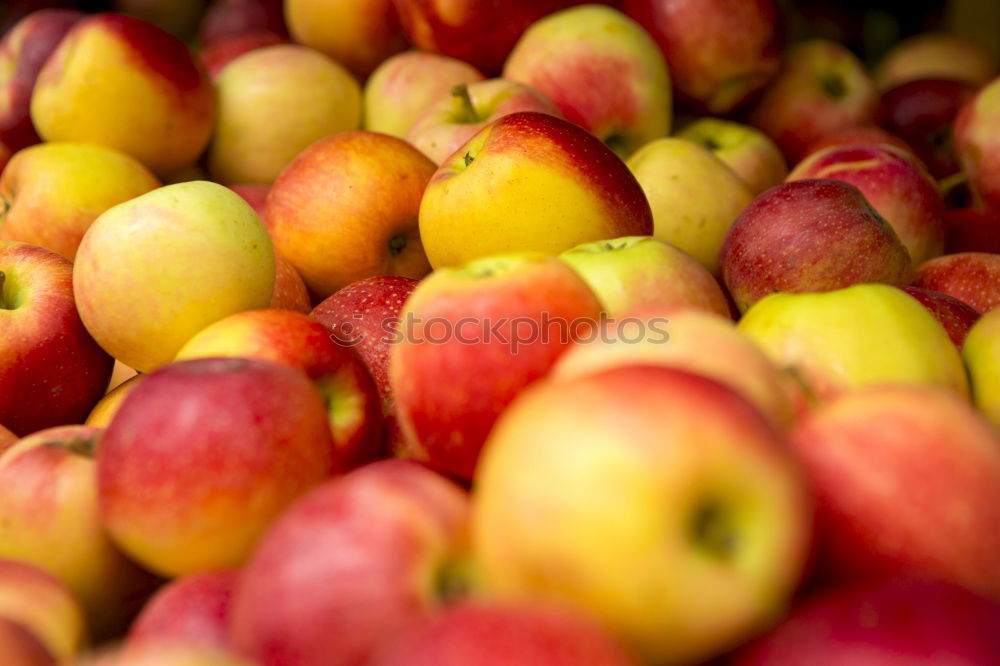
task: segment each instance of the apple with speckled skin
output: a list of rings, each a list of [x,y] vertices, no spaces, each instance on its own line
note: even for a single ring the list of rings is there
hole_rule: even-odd
[[[66,660],[77,654],[84,646],[88,640],[84,613],[70,590],[57,578],[38,567],[14,560],[0,559],[0,618],[16,622],[35,635],[51,654],[59,660]]]
[[[521,112],[504,116],[479,132],[434,173],[419,204],[419,234],[432,267],[457,266],[475,258],[507,252],[536,251],[554,255],[584,242],[627,236],[650,235],[653,231],[653,215],[646,197],[635,177],[615,154],[591,134],[571,122],[538,112]]]
[[[980,313],[970,305],[950,295],[941,292],[914,286],[905,286],[900,288],[925,306],[944,328],[955,345],[961,349],[969,330],[980,317]]]
[[[1000,104],[1000,78],[996,78],[982,88],[963,105],[955,120],[953,134],[959,161],[971,184],[975,197],[993,211],[1000,210],[1000,143],[1000,115],[996,111]]]
[[[239,576],[238,570],[221,570],[194,574],[175,580],[160,588],[148,601],[129,629],[126,642],[130,648],[142,643],[155,643],[167,641],[204,644],[225,648],[229,646],[228,631],[228,611],[231,597]]]
[[[945,293],[967,303],[979,312],[984,313],[1000,305],[1000,254],[980,252],[965,252],[946,255],[924,262],[915,268],[913,285]]]
[[[881,89],[886,90],[907,82],[921,79],[938,78],[962,81],[978,87],[984,85],[1000,73],[1000,64],[992,53],[982,45],[961,35],[936,32],[925,32],[898,42],[883,57],[875,69],[874,76]]]
[[[774,142],[762,132],[750,126],[728,120],[713,118],[701,118],[687,125],[677,132],[676,137],[697,143],[711,152],[733,170],[745,183],[754,197],[772,186],[784,182],[788,169],[783,155]]]
[[[871,206],[857,187],[845,182],[828,179],[805,179],[779,185],[758,196],[736,219],[727,233],[719,255],[724,282],[740,311],[745,311],[758,300],[774,292],[806,292],[829,291],[855,284],[878,282],[893,284],[907,284],[912,269],[909,254],[891,227]]]

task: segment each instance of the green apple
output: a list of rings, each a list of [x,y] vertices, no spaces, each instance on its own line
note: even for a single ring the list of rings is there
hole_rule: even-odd
[[[786,161],[778,147],[767,135],[753,127],[732,121],[715,118],[701,118],[686,126],[676,133],[677,137],[697,143],[710,151],[734,171],[746,183],[752,194],[756,195],[771,187],[784,182],[788,172]]]
[[[1000,306],[984,314],[971,328],[965,340],[962,353],[970,378],[974,404],[991,422],[1000,427]]]

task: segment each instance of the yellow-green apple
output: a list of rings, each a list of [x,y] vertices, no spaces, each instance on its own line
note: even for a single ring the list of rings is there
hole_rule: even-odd
[[[47,141],[72,141],[102,144],[122,151],[134,157],[158,174],[163,175],[193,162],[206,146],[213,129],[215,99],[208,75],[182,41],[150,23],[121,14],[101,13],[80,20],[70,30],[39,73],[31,103],[31,117],[40,136]]]
[[[729,227],[753,199],[753,195],[742,179],[712,152],[696,143],[684,139],[668,137],[655,140],[642,147],[628,159],[627,164],[643,189],[652,209],[654,225],[653,235],[660,240],[671,244],[691,255],[715,276],[719,274],[719,251]]]
[[[624,0],[624,11],[643,26],[656,41],[665,57],[675,89],[681,97],[714,114],[723,114],[732,111],[764,87],[777,72],[781,63],[781,16],[775,0],[701,0],[695,3],[684,0]]]
[[[286,259],[275,253],[275,281],[269,307],[303,313],[308,313],[312,307],[312,301],[304,281],[292,265]]]
[[[131,646],[107,648],[100,652],[90,654],[65,666],[259,666],[257,663],[234,654],[231,650],[193,642],[166,640]]]
[[[698,144],[710,151],[734,171],[746,184],[752,195],[756,196],[765,190],[784,181],[788,171],[784,157],[774,142],[762,132],[751,126],[724,119],[712,118],[701,118],[687,125],[675,135]]]
[[[97,455],[98,490],[103,521],[116,544],[139,563],[154,572],[173,577],[215,569],[232,568],[242,564],[267,526],[300,495],[338,471],[339,463],[331,437],[327,411],[317,390],[301,370],[258,359],[213,358],[174,362],[146,376],[125,399],[103,435]]]
[[[941,292],[914,286],[903,286],[902,290],[917,300],[931,312],[946,331],[957,348],[961,349],[969,330],[980,317],[980,313],[971,306],[957,298]]]
[[[791,163],[797,163],[811,144],[825,135],[850,126],[871,122],[878,103],[878,94],[874,84],[861,61],[843,45],[824,39],[813,39],[801,43],[790,49],[783,68],[765,92],[750,116],[750,121],[774,140]]]
[[[414,50],[410,50],[390,57],[380,64],[366,81],[363,94],[365,129],[404,138],[412,126],[436,101],[447,95],[458,84],[468,84],[483,80],[483,75],[468,63],[443,55]]]
[[[229,609],[230,640],[237,650],[259,661],[260,666],[344,666],[365,663],[377,645],[434,615],[446,604],[466,594],[468,561],[469,500],[467,494],[454,483],[413,461],[389,460],[372,463],[319,486],[287,510],[267,533],[241,573]]]
[[[59,660],[67,659],[78,653],[88,640],[84,614],[70,590],[57,578],[37,567],[13,560],[0,559],[0,618],[10,620],[22,625],[38,638],[50,653]]]
[[[40,141],[30,117],[30,103],[37,76],[47,58],[54,50],[73,24],[83,16],[82,12],[59,9],[40,9],[23,18],[5,34],[0,42],[0,143],[13,153]]]
[[[1000,210],[1000,152],[998,147],[1000,132],[1000,113],[996,112],[1000,104],[1000,77],[982,88],[962,106],[954,122],[953,131],[955,147],[962,169],[968,177],[976,199],[993,210]]]
[[[939,387],[889,384],[858,389],[820,405],[797,423],[790,437],[792,450],[804,469],[817,498],[817,520],[821,576],[834,580],[848,580],[895,574],[911,574],[947,580],[1000,600],[1000,573],[994,564],[1000,559],[1000,533],[988,526],[1000,523],[1000,433],[967,402],[953,392]]]
[[[789,380],[750,338],[735,328],[733,321],[705,312],[659,308],[645,308],[623,313],[618,319],[605,322],[605,334],[596,339],[582,341],[570,347],[557,361],[549,375],[555,382],[595,374],[611,368],[630,365],[660,365],[679,368],[713,379],[741,394],[777,425],[784,427],[792,422],[795,409],[789,389]]]
[[[555,361],[577,339],[590,335],[601,313],[601,303],[585,282],[566,262],[538,253],[513,253],[480,258],[459,267],[438,269],[418,285],[408,299],[393,344],[390,363],[391,387],[408,454],[463,479],[472,479],[481,448],[498,416],[523,388],[547,373]],[[465,371],[474,363],[475,373]]]
[[[968,304],[980,313],[984,313],[1000,305],[1000,254],[980,252],[965,252],[941,256],[924,262],[917,266],[914,272],[913,285],[948,294]]]
[[[406,136],[406,140],[415,146],[437,164],[442,164],[457,150],[487,125],[499,118],[514,112],[535,111],[563,117],[561,112],[545,94],[527,85],[505,79],[491,79],[470,84],[457,84],[450,92],[433,103],[413,125]]]
[[[143,373],[171,360],[186,340],[209,324],[237,311],[268,307],[275,282],[274,251],[266,229],[252,209],[239,195],[220,185],[202,180],[165,186],[111,208],[95,220],[81,242],[73,268],[73,289],[81,318],[98,343],[119,360]]]
[[[573,0],[506,0],[502,3],[492,2],[485,3],[478,0],[452,0],[445,2],[434,0],[394,0],[403,27],[412,43],[420,50],[439,53],[464,61],[491,75],[498,73],[515,44],[529,26],[546,15],[569,6]]]
[[[982,86],[999,74],[997,58],[984,46],[961,35],[935,32],[920,34],[897,43],[882,57],[875,70],[875,79],[881,89],[886,90],[909,81],[932,78],[949,79],[966,82],[974,86]]]
[[[0,424],[0,455],[12,446],[18,441],[18,437],[8,429]]]
[[[476,601],[457,604],[428,622],[387,640],[370,663],[374,666],[480,666],[548,666],[633,666],[638,663],[591,617],[572,608],[540,603],[501,603]]]
[[[876,666],[920,664],[927,666],[948,666],[954,664],[989,664],[1000,651],[1000,605],[953,584],[905,577],[896,577],[828,588],[812,596],[793,609],[790,615],[772,631],[739,650],[728,663],[734,666],[786,666],[790,664],[821,664],[847,666]]]
[[[890,224],[910,256],[913,266],[937,256],[944,252],[945,230],[944,223],[945,205],[936,183],[921,164],[904,151],[883,144],[876,145],[833,146],[811,154],[796,165],[787,178],[788,182],[806,179],[833,179],[855,185],[879,215]]]
[[[823,400],[862,386],[890,382],[936,385],[949,389],[962,396],[968,396],[968,384],[959,354],[944,328],[918,301],[897,288],[881,284],[863,284],[824,293],[777,293],[766,296],[749,309],[738,322],[738,328],[757,342],[779,367],[787,368],[800,376],[815,398]]]
[[[62,256],[38,246],[0,240],[0,423],[18,435],[23,436],[47,427],[82,422],[86,415],[102,396],[110,378],[114,361],[89,334],[78,313],[72,285],[73,265]]]
[[[231,36],[199,51],[199,57],[213,81],[217,79],[224,67],[240,56],[253,50],[286,43],[286,38],[270,32],[253,32]]]
[[[963,349],[963,357],[969,376],[974,404],[995,426],[1000,427],[1000,308],[995,308],[982,316],[972,327],[967,335]]]
[[[833,179],[803,179],[777,186],[758,196],[736,219],[726,235],[719,254],[723,280],[738,308],[743,312],[762,298],[775,292],[824,292],[864,283],[907,284],[912,265],[908,252],[891,226],[869,203],[856,185]]]
[[[901,138],[871,123],[867,123],[843,128],[823,136],[809,145],[804,154],[809,155],[832,146],[850,146],[859,145],[886,144],[911,154],[918,159],[912,148]]]
[[[654,215],[638,181],[614,153],[591,134],[571,122],[538,112],[521,112],[502,117],[478,133],[433,174],[420,203],[418,230],[431,265],[436,268],[459,265],[478,257],[508,252],[537,251],[554,255],[584,242],[634,235],[651,235]]]
[[[233,60],[222,70],[216,80],[218,115],[215,132],[208,153],[209,170],[215,180],[225,183],[271,183],[296,156],[311,144],[329,135],[358,128],[361,116],[361,90],[359,84],[343,66],[320,52],[300,45],[287,44],[256,49]]]
[[[202,16],[198,32],[199,43],[204,47],[211,47],[234,37],[253,33],[266,32],[282,37],[287,36],[288,32],[284,17],[282,0],[212,0]]]
[[[378,458],[382,451],[381,405],[377,389],[364,363],[349,347],[337,343],[323,324],[305,314],[277,309],[247,311],[231,315],[212,324],[193,336],[178,352],[176,359],[222,357],[255,358],[291,366],[303,371],[312,379],[326,406],[333,443],[341,466],[348,469]]]
[[[503,77],[530,85],[548,96],[566,118],[594,134],[622,157],[629,155],[642,145],[669,133],[671,120],[671,96],[669,71],[657,45],[639,24],[611,7],[591,4],[566,9],[539,20],[527,29],[504,64]]]
[[[521,393],[491,432],[476,479],[472,519],[474,560],[483,597],[561,601],[588,610],[645,663],[696,663],[720,654],[757,633],[781,615],[803,573],[810,547],[811,503],[807,488],[787,451],[785,439],[768,419],[736,392],[715,381],[677,368],[634,364],[567,380],[541,381]]]
[[[55,659],[51,653],[38,638],[22,625],[6,618],[0,618],[0,655],[3,655],[5,666],[57,666]]]
[[[94,219],[113,206],[146,193],[160,186],[159,181],[144,165],[130,156],[117,150],[94,144],[51,142],[29,147],[15,154],[0,176],[0,239],[25,242],[44,247],[73,260],[82,237]]]
[[[145,376],[140,374],[127,380],[107,393],[94,407],[88,415],[85,421],[85,425],[100,428],[106,428],[120,407],[125,398],[138,384]]]
[[[406,49],[408,42],[392,0],[284,0],[284,12],[290,34],[295,41],[320,51],[347,67],[354,75],[363,80],[385,59]]]
[[[239,570],[222,570],[194,574],[175,580],[160,588],[148,601],[129,629],[126,641],[131,648],[138,644],[168,641],[205,644],[223,648],[228,647],[228,611],[232,593],[238,580]]]
[[[317,298],[324,298],[350,283],[369,277],[393,274],[419,279],[431,269],[421,241],[417,215],[425,188],[435,171],[434,163],[408,143],[395,137],[368,131],[351,131],[330,136],[318,141],[297,156],[276,181],[267,199],[265,216],[278,252],[291,263]]]
[[[122,632],[155,584],[155,579],[128,560],[112,543],[101,522],[97,496],[95,451],[102,430],[84,426],[63,426],[40,431],[23,439],[0,457],[0,558],[24,562],[44,569],[61,580],[72,592],[83,608],[91,637],[99,641],[115,637]]]
[[[643,307],[668,308],[695,308],[728,317],[731,312],[726,297],[716,279],[692,257],[676,247],[650,236],[632,236],[581,244],[562,253],[558,256],[579,274],[597,296],[607,314],[614,318],[634,309]]]

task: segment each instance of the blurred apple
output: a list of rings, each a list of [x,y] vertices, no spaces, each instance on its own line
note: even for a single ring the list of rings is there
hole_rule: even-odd
[[[182,39],[186,39],[194,33],[202,16],[206,0],[114,0],[110,3],[114,11],[132,16],[149,22]],[[85,2],[77,4],[88,6]]]
[[[275,282],[269,307],[303,313],[308,313],[312,307],[312,302],[307,287],[299,274],[289,262],[279,255],[275,253]]]
[[[33,634],[53,656],[60,660],[66,660],[79,652],[88,640],[83,612],[68,588],[54,576],[37,567],[12,560],[0,559],[0,618],[18,623]]]
[[[0,455],[12,446],[18,441],[18,437],[12,432],[4,426],[0,425]]]
[[[283,12],[283,0],[213,0],[202,16],[199,32],[199,42],[203,48],[211,48],[232,38],[253,33],[267,32],[283,38],[288,34]]]
[[[1000,254],[977,252],[966,252],[942,256],[925,262],[916,267],[913,285],[941,292],[952,296],[968,304],[979,312],[984,313],[1000,305]]]
[[[178,579],[160,588],[145,605],[141,613],[129,629],[127,641],[130,648],[142,643],[161,643],[166,641],[204,644],[226,648],[229,644],[227,623],[230,600],[238,579],[238,570],[223,570],[194,574]]]
[[[132,646],[128,645],[116,648],[109,648],[72,662],[65,666],[259,666],[254,662],[236,655],[232,651],[193,642],[175,641],[168,640]]]
[[[981,413],[996,426],[1000,428],[1000,308],[995,308],[981,317],[970,329],[963,348],[963,357],[969,376],[974,403]]]
[[[752,127],[728,120],[713,118],[701,118],[684,127],[675,135],[679,138],[694,142],[711,152],[733,170],[744,181],[753,197],[767,189],[784,181],[788,171],[784,157],[776,145],[767,135]]]
[[[804,155],[809,155],[834,146],[843,147],[862,145],[867,146],[872,145],[887,144],[912,155],[915,159],[919,159],[913,149],[901,138],[873,124],[867,123],[859,125],[847,127],[823,136],[809,145]]]
[[[883,57],[875,69],[875,80],[883,91],[913,80],[934,78],[961,81],[977,87],[985,84],[1000,73],[996,58],[987,48],[961,35],[935,32],[925,32],[896,43]]]
[[[969,330],[979,317],[980,313],[968,304],[950,295],[940,292],[913,286],[900,287],[905,292],[920,302],[934,316],[946,331],[954,344],[961,349]]]
[[[946,253],[951,254],[967,252],[982,252],[1000,254],[1000,210],[984,210],[970,206],[961,208],[950,209],[946,211]]]
[[[106,428],[128,394],[134,389],[144,376],[140,374],[134,376],[108,392],[94,407],[86,418],[85,425],[98,428]]]
[[[202,49],[199,53],[199,57],[213,81],[217,80],[222,70],[232,61],[240,56],[255,50],[286,43],[287,39],[271,32],[262,31],[236,34]]]
[[[55,659],[50,652],[39,639],[22,625],[5,618],[0,618],[0,655],[4,656],[6,666],[57,666]]]
[[[1000,114],[997,110],[1000,106],[1000,77],[982,88],[963,105],[956,118],[953,129],[956,151],[963,170],[968,177],[977,201],[981,200],[986,206],[995,211],[1000,211]]]

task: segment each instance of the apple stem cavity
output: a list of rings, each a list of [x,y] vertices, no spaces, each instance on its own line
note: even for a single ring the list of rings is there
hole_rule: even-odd
[[[397,256],[402,253],[409,243],[405,235],[398,234],[391,237],[388,242],[388,246],[391,256]]]
[[[4,288],[6,277],[5,273],[2,271],[0,271],[0,309],[8,309],[6,303],[4,296]]]
[[[477,113],[470,96],[467,84],[461,83],[454,86],[451,91],[452,96],[458,99],[462,108],[462,113],[458,120],[459,123],[475,123],[481,121]]]
[[[722,507],[716,502],[711,500],[702,503],[698,506],[694,514],[690,525],[691,535],[696,544],[719,560],[730,560],[735,553],[738,539],[731,523]]]
[[[437,571],[434,581],[434,587],[435,597],[444,604],[448,604],[464,597],[468,594],[470,585],[467,567],[458,562],[449,562],[440,567]]]
[[[96,442],[94,437],[88,437],[76,436],[64,441],[50,441],[45,443],[46,446],[56,447],[65,449],[74,454],[90,458],[94,458],[96,451]]]
[[[820,85],[824,92],[833,99],[841,99],[846,95],[847,91],[846,85],[841,77],[837,75],[830,74],[821,78]]]

